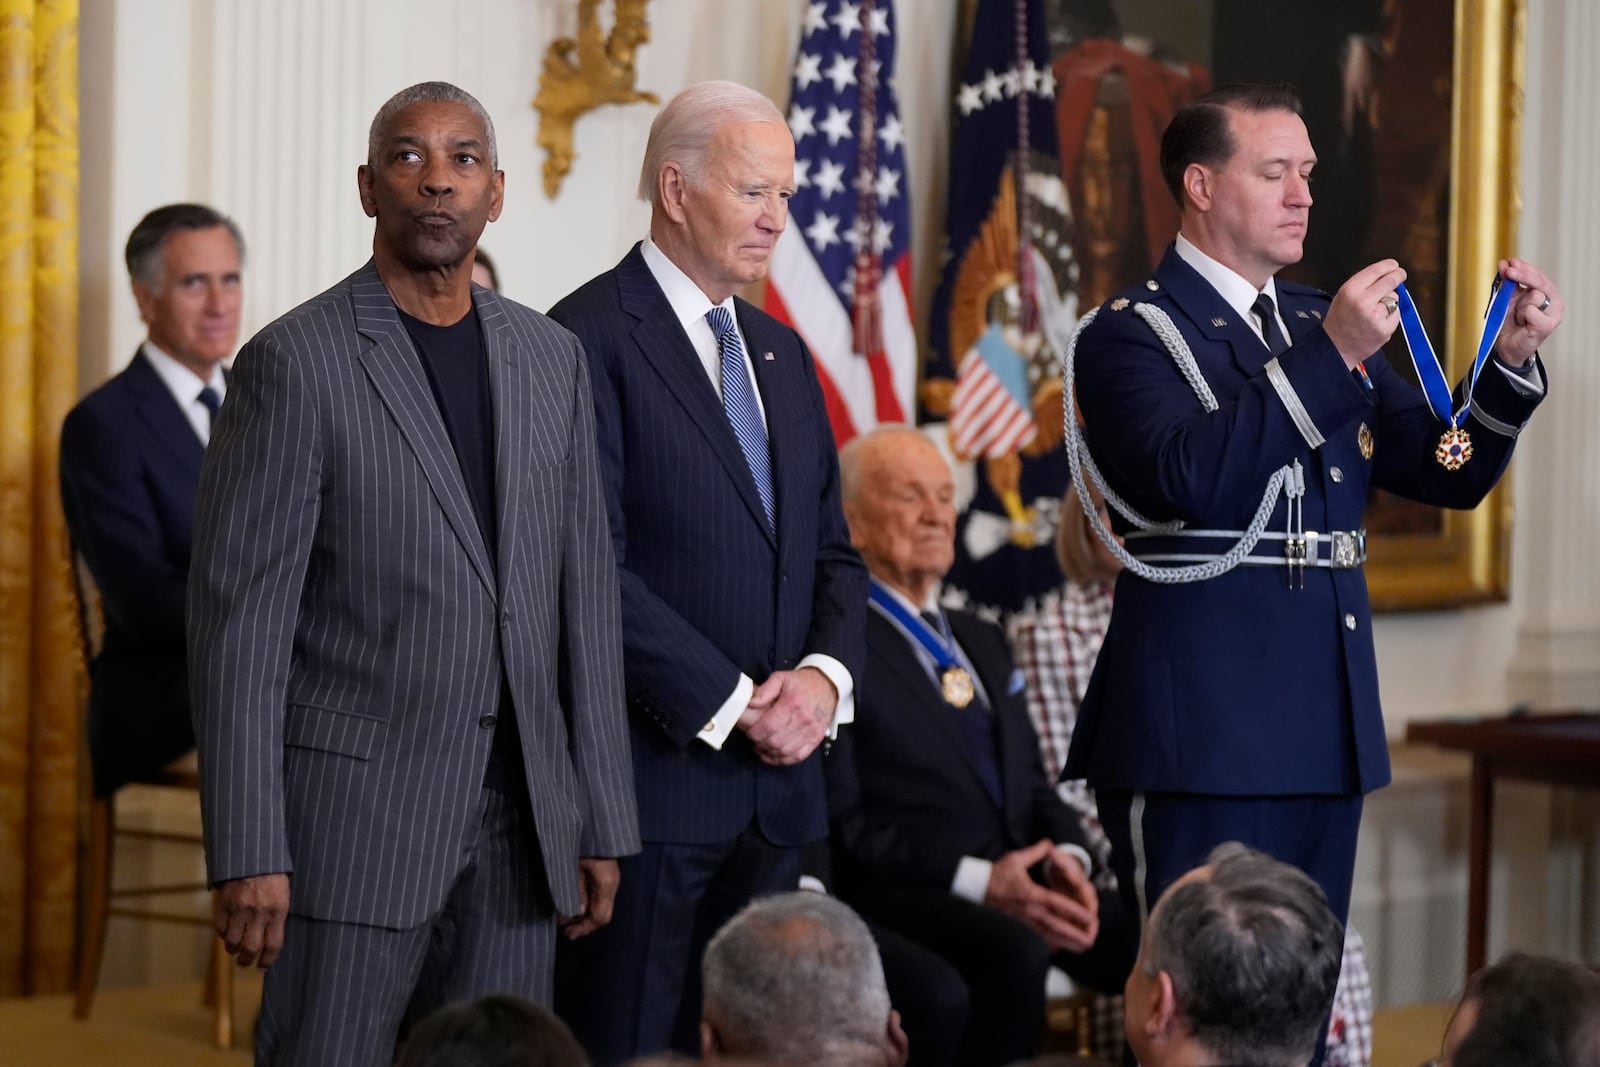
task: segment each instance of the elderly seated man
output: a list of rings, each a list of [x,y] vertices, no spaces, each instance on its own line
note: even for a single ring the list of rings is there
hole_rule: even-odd
[[[1301,870],[1232,841],[1214,848],[1206,864],[1187,873],[1164,892],[1146,923],[1139,958],[1125,987],[1125,1027],[1128,1040],[1142,1067],[1219,1067],[1248,1064],[1252,1067],[1305,1067],[1316,1053],[1328,1015],[1340,969],[1343,931],[1320,887]]]
[[[754,1060],[772,1067],[904,1067],[909,1047],[897,1013],[891,1007],[878,950],[866,924],[842,902],[817,892],[799,891],[760,898],[743,909],[711,939],[702,960],[702,1058],[709,1061]]]
[[[1442,1067],[1597,1067],[1600,1063],[1600,973],[1574,962],[1513,952],[1471,977],[1444,1037]]]
[[[938,597],[941,581],[953,562],[955,513],[952,473],[938,449],[917,430],[886,426],[850,442],[841,456],[841,488],[852,541],[872,572],[866,667],[859,681],[857,719],[839,737],[827,759],[835,883],[840,896],[871,920],[941,955],[966,980],[971,1008],[957,1063],[975,1065],[1010,1063],[1036,1052],[1044,1029],[1045,975],[1053,962],[1090,987],[1111,992],[1121,987],[1136,948],[1115,893],[1097,894],[1079,820],[1058,796],[1042,765],[1037,738],[1024,704],[1021,682],[1000,629],[966,612],[942,610]]]

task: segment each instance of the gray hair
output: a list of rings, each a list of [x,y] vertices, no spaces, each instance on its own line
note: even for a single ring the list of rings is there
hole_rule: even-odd
[[[1162,897],[1146,925],[1141,965],[1151,977],[1165,971],[1172,980],[1177,1009],[1195,1040],[1223,1062],[1249,1062],[1268,1067],[1294,1067],[1312,1056],[1332,1003],[1342,958],[1343,930],[1320,887],[1301,870],[1233,841],[1216,847],[1208,859],[1211,877],[1175,886]]]
[[[370,167],[376,159],[394,121],[402,111],[416,103],[457,104],[467,107],[481,122],[485,131],[487,154],[491,169],[499,170],[496,136],[493,123],[487,111],[473,95],[450,83],[439,81],[417,83],[400,91],[386,101],[375,115],[369,128],[368,154],[367,162]]]
[[[729,81],[707,81],[690,86],[675,95],[657,115],[650,128],[638,186],[638,198],[655,206],[657,194],[657,180],[662,167],[669,162],[678,163],[690,184],[698,184],[703,178],[710,141],[723,125],[786,121],[782,113],[770,99],[754,89]]]
[[[879,1052],[886,1042],[890,1003],[879,953],[868,927],[847,905],[821,893],[798,891],[760,898],[743,909],[712,938],[702,959],[703,1017],[718,1031],[728,1054],[783,1065],[839,1064],[858,1062]]]
[[[926,440],[925,436],[912,425],[901,423],[883,423],[851,439],[839,450],[841,501],[854,503],[859,497],[863,480],[865,476],[863,455],[873,442],[885,437],[910,434]]]
[[[240,229],[232,219],[207,205],[192,203],[178,203],[154,209],[143,217],[130,234],[125,249],[125,262],[131,279],[153,290],[160,282],[165,244],[176,232],[224,228],[232,237],[242,266],[245,256],[245,243]]]

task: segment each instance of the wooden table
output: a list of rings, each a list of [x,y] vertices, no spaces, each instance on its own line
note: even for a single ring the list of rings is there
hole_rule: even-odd
[[[1494,791],[1495,779],[1513,779],[1586,788],[1600,788],[1600,713],[1565,713],[1557,714],[1515,714],[1498,718],[1413,721],[1407,726],[1406,741],[1466,751],[1472,756],[1467,952],[1467,973],[1474,973],[1485,965]]]

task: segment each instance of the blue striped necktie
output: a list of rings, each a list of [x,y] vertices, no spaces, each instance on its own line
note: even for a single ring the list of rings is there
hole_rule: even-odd
[[[736,436],[756,486],[769,527],[775,530],[775,502],[766,430],[746,366],[745,353],[731,314],[722,306],[714,306],[705,316],[716,337],[721,358],[723,402],[727,417]]]
[[[222,402],[220,394],[211,386],[207,385],[198,393],[197,400],[208,410],[208,432],[214,428],[215,419]]]

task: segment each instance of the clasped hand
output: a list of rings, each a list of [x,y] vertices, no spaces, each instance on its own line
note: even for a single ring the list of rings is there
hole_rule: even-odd
[[[780,671],[772,674],[756,688],[737,725],[749,737],[761,759],[770,765],[783,766],[801,762],[812,753],[825,736],[837,703],[837,693],[831,681],[818,668],[807,667],[794,671]]]
[[[1043,839],[1028,847],[1008,853],[993,863],[984,903],[1023,921],[1041,937],[1052,951],[1065,951],[1080,954],[1091,949],[1098,935],[1098,896],[1076,857],[1057,849],[1049,839]],[[1041,885],[1030,876],[1030,869],[1041,861],[1046,864],[1046,885]]]

